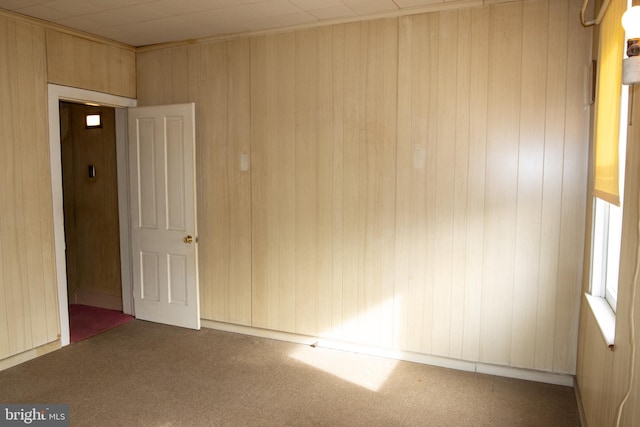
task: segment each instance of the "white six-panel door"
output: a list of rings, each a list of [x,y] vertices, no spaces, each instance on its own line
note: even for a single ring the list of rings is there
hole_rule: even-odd
[[[129,109],[130,179],[134,301],[136,318],[195,329],[200,329],[197,253],[195,164],[195,105],[187,104],[133,108]]]

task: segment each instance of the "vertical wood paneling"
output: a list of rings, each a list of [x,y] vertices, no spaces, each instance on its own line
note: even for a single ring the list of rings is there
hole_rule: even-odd
[[[391,346],[393,318],[392,310],[393,304],[395,197],[395,168],[397,49],[397,20],[381,20],[345,26],[345,50],[344,177],[344,296],[344,339],[387,346]]]
[[[295,61],[295,33],[278,35],[252,39],[251,52],[252,79],[251,98],[251,138],[253,166],[252,175],[252,239],[253,253],[252,297],[253,326],[295,332],[296,306],[296,224],[295,197],[297,186],[295,171],[296,148],[295,133],[296,128],[294,83],[296,78]]]
[[[438,119],[431,112],[437,107],[437,78],[438,61],[430,65],[429,54],[437,51],[439,27],[438,15],[424,15],[412,18],[402,18],[401,23],[399,77],[397,195],[397,218],[396,233],[397,249],[396,300],[400,302],[396,316],[399,320],[395,332],[401,347],[415,351],[430,352],[432,343],[433,305],[433,280],[426,277],[434,270],[433,259],[433,238],[429,224],[434,223],[433,210],[435,193],[426,191],[426,182],[433,182],[436,177],[436,156],[435,133]]]
[[[566,107],[563,177],[563,198],[561,222],[561,237],[558,279],[559,286],[557,296],[556,315],[555,348],[553,365],[555,370],[566,369],[570,374],[576,371],[576,354],[578,335],[578,320],[576,314],[580,310],[581,289],[566,284],[581,281],[583,268],[583,250],[572,243],[584,235],[585,225],[585,218],[579,204],[587,198],[587,188],[583,183],[588,181],[588,175],[583,165],[588,162],[588,153],[578,141],[588,140],[589,136],[588,130],[582,125],[589,117],[589,110],[580,102],[567,102]],[[586,89],[580,79],[573,78],[586,70],[579,60],[591,51],[591,33],[583,31],[575,22],[571,21],[568,31],[567,56],[567,78],[566,101],[579,99]],[[569,2],[568,17],[578,13],[579,5],[574,2]]]
[[[304,31],[296,33],[296,76],[295,80],[296,114],[295,147],[296,203],[296,315],[295,330],[322,336],[332,329],[331,308],[333,248],[332,224],[333,216],[333,163],[334,159],[333,102],[333,26],[317,30]]]
[[[2,158],[4,162],[2,169],[2,179],[5,196],[2,204],[7,210],[6,215],[2,215],[3,220],[1,229],[3,253],[8,261],[4,267],[4,293],[7,300],[5,307],[8,324],[8,339],[9,345],[5,350],[7,355],[15,354],[31,348],[30,319],[24,310],[25,303],[21,285],[26,282],[26,272],[23,267],[25,262],[20,241],[20,230],[24,230],[22,198],[23,191],[20,172],[16,167],[16,160],[20,159],[19,145],[15,141],[16,135],[20,136],[19,124],[12,120],[2,124],[7,128],[7,136],[3,140],[3,147]],[[5,93],[9,95],[6,99],[7,104],[3,110],[8,112],[16,108],[15,102],[19,102],[17,118],[21,112],[18,89],[20,80],[20,71],[17,66],[17,47],[16,22],[5,20],[4,31],[6,40],[5,49],[6,63],[12,64],[6,67],[6,80],[14,84],[8,85]]]
[[[134,97],[136,93],[135,57],[135,53],[130,51],[124,50],[116,46],[109,46],[107,63],[108,67],[107,75],[108,83],[108,87],[112,90],[116,90],[130,97]]]
[[[295,331],[305,331],[312,335],[319,335],[319,292],[322,284],[329,283],[330,278],[323,267],[323,261],[330,258],[331,245],[323,245],[322,237],[331,237],[328,233],[330,226],[324,213],[331,207],[322,191],[331,178],[330,151],[333,145],[320,140],[320,119],[322,106],[318,102],[319,91],[326,88],[320,88],[319,75],[319,35],[316,30],[300,31],[295,34],[295,78],[294,82],[295,100],[295,163],[291,165],[294,169],[296,186],[295,201],[296,234],[295,239],[296,262],[294,266],[296,289]],[[319,235],[324,227],[324,236]]]
[[[394,161],[395,127],[383,118],[395,113],[395,57],[396,53],[395,20],[339,26],[257,38],[252,42],[252,156],[256,165],[252,175],[254,204],[253,227],[253,309],[255,325],[315,335],[339,337],[347,335],[358,341],[372,341],[371,335],[384,334],[390,344],[392,323],[391,306],[393,236],[394,176],[376,174],[379,168]],[[294,314],[293,323],[284,316]]]
[[[332,48],[332,63],[324,65],[332,71],[332,79],[333,117],[334,123],[332,127],[333,132],[332,139],[333,144],[332,177],[332,237],[332,250],[333,256],[332,263],[331,296],[330,304],[331,310],[331,323],[329,331],[326,335],[331,338],[341,338],[343,334],[343,290],[344,252],[344,175],[345,171],[344,152],[344,136],[345,75],[344,70],[346,61],[344,44],[345,36],[345,26],[334,26],[332,30],[333,43]]]
[[[640,166],[640,125],[640,88],[637,84],[629,88],[632,103],[630,111],[631,117],[630,125],[627,129],[628,135],[627,141],[625,187],[621,254],[620,259],[620,282],[618,286],[618,309],[616,313],[616,322],[620,322],[616,329],[616,344],[620,342],[620,351],[616,356],[617,360],[614,366],[614,374],[610,382],[614,384],[614,392],[609,394],[614,400],[618,390],[624,385],[631,388],[629,398],[624,406],[620,425],[632,425],[640,423],[640,394],[637,389],[640,382],[640,352],[637,347],[640,340],[640,328],[636,325],[640,324],[640,285],[636,279],[634,282],[637,265],[638,248],[640,244],[640,236],[637,232],[640,220],[640,181],[636,172]],[[635,364],[632,377],[631,373],[631,363]],[[631,353],[632,345],[636,345],[635,352]],[[605,381],[611,379],[604,376]]]
[[[30,337],[29,348],[37,347],[48,342],[47,330],[41,326],[46,324],[46,311],[40,310],[44,295],[42,259],[37,257],[32,260],[29,254],[36,254],[41,248],[40,243],[38,198],[40,194],[37,175],[31,170],[31,160],[43,156],[37,153],[38,146],[32,143],[16,149],[14,163],[21,180],[21,186],[19,195],[22,199],[22,206],[18,208],[18,228],[23,231],[18,235],[22,252],[20,268],[25,272],[23,279],[18,285],[22,289],[24,301],[25,326]],[[29,25],[17,23],[15,28],[16,52],[17,61],[15,68],[20,74],[18,78],[24,82],[35,82],[41,77],[43,70],[42,50],[39,48],[43,41],[41,33]],[[21,92],[17,85],[13,85],[11,97],[20,117],[27,117],[32,113],[33,103],[40,101],[35,95],[43,95],[43,91],[37,91],[25,100],[20,100]],[[17,135],[36,136],[29,121],[22,120],[15,123],[14,129]],[[29,52],[24,56],[21,52]]]
[[[380,169],[394,174],[379,176],[374,188],[377,190],[375,196],[378,204],[372,208],[381,213],[379,221],[372,228],[374,240],[381,239],[378,257],[370,262],[378,265],[379,270],[375,271],[373,277],[380,281],[380,298],[378,304],[382,304],[383,310],[379,313],[380,319],[380,326],[376,326],[377,335],[373,343],[381,343],[387,347],[391,345],[393,330],[393,302],[395,267],[394,250],[395,236],[396,164],[397,128],[397,67],[398,21],[395,19],[382,21],[383,31],[380,35],[382,42],[378,38],[379,48],[384,49],[377,63],[371,63],[370,67],[383,70],[381,80],[372,83],[373,88],[380,86],[384,89],[381,99],[370,98],[374,104],[379,106],[377,118],[378,126],[382,128],[382,132],[378,134],[376,129],[371,135],[371,139],[382,137],[378,156],[379,161],[370,173],[375,176],[379,174]]]
[[[227,153],[228,162],[231,166],[227,172],[229,184],[224,190],[229,202],[227,217],[229,221],[229,250],[223,252],[222,260],[229,259],[230,270],[227,282],[227,290],[231,302],[230,321],[249,325],[251,321],[251,274],[249,258],[251,254],[251,147],[250,112],[250,56],[250,44],[248,39],[228,42],[227,52],[230,63],[229,81],[232,89],[228,105],[227,127],[229,134],[229,140],[233,142]],[[249,170],[245,171],[240,170],[239,166],[242,156],[246,157]]]
[[[416,212],[416,219],[418,224],[422,223],[422,214],[426,216],[427,221],[423,223],[424,237],[418,244],[422,247],[423,253],[418,252],[418,256],[415,263],[416,267],[423,275],[424,282],[420,281],[415,282],[417,287],[424,287],[424,305],[414,305],[415,312],[420,313],[419,317],[410,319],[410,323],[416,320],[422,320],[423,326],[423,331],[420,342],[423,350],[430,354],[433,350],[434,320],[433,307],[438,303],[435,299],[435,274],[436,268],[435,259],[438,252],[437,245],[437,214],[436,198],[437,192],[433,190],[429,183],[436,183],[438,178],[437,174],[438,168],[437,160],[438,100],[437,94],[439,85],[438,76],[439,67],[438,62],[440,42],[439,37],[439,16],[435,14],[428,17],[427,27],[429,32],[429,53],[421,57],[422,67],[428,71],[430,77],[425,83],[428,87],[428,95],[424,99],[423,109],[426,120],[426,126],[424,130],[426,138],[426,166],[422,180],[418,186],[416,202],[420,203],[420,211]],[[423,77],[418,74],[415,79],[419,80]],[[419,41],[415,46],[420,49]],[[425,256],[426,262],[422,262]],[[419,132],[424,131],[419,128]]]
[[[455,122],[459,124],[455,128],[455,147],[453,203],[453,242],[452,253],[458,255],[452,258],[450,341],[448,356],[458,359],[462,358],[464,333],[465,305],[465,268],[467,261],[467,248],[469,244],[467,237],[468,188],[470,153],[470,121],[471,117],[470,100],[470,77],[472,73],[471,50],[471,10],[461,10],[457,15],[457,55],[456,59],[457,77],[455,85],[456,89],[456,103]]]
[[[535,355],[535,341],[531,339],[536,334],[537,310],[537,292],[539,276],[540,238],[540,224],[543,194],[542,187],[544,162],[544,136],[541,131],[545,125],[545,109],[547,77],[547,52],[549,40],[548,23],[549,10],[547,1],[523,3],[523,33],[522,46],[526,48],[527,54],[522,56],[521,102],[520,106],[521,116],[519,135],[518,192],[527,196],[517,198],[517,208],[516,241],[511,356],[511,365],[516,366],[532,366]]]
[[[631,104],[629,112],[631,116],[627,130],[628,134],[627,142],[623,221],[618,298],[618,307],[616,313],[616,340],[617,352],[614,356],[613,375],[609,376],[603,375],[603,380],[610,383],[607,398],[618,406],[628,388],[629,396],[623,408],[620,425],[634,425],[640,423],[640,394],[639,390],[640,379],[638,351],[640,340],[640,285],[636,273],[638,268],[637,259],[640,248],[640,235],[638,231],[640,224],[640,177],[636,172],[640,166],[640,86],[629,86]],[[588,366],[594,373],[598,373],[598,365]],[[594,409],[599,410],[607,404],[600,403]],[[631,363],[635,365],[633,376],[631,374]],[[591,327],[591,335],[596,331]],[[602,346],[597,351],[603,352]]]
[[[396,223],[396,270],[394,304],[395,317],[394,322],[394,348],[411,348],[413,344],[421,334],[422,324],[418,323],[409,327],[409,311],[411,306],[410,289],[411,280],[410,271],[410,252],[413,241],[408,230],[411,225],[411,183],[414,167],[412,163],[412,113],[413,109],[411,93],[412,85],[408,84],[398,84],[398,93],[397,164],[412,165],[412,167],[396,167],[397,190],[396,205],[397,210]],[[418,25],[418,19],[412,18],[400,18],[399,35],[399,46],[398,57],[399,61],[398,76],[399,82],[413,82],[412,76],[416,61],[413,50],[414,34]]]
[[[414,16],[338,25],[286,33],[147,51],[137,55],[139,105],[196,101],[199,202],[201,305],[204,318],[484,362],[569,373],[575,368],[576,297],[579,286],[581,237],[586,169],[586,118],[578,75],[588,61],[587,34],[575,21],[576,0],[530,0]],[[0,241],[0,358],[58,338],[49,174],[30,171],[47,171],[46,80],[68,85],[135,97],[133,51],[0,18],[0,83],[1,138]],[[598,393],[604,387],[596,377],[586,380],[586,392]],[[250,157],[250,171],[239,170],[243,153]],[[16,120],[34,113],[37,120]],[[597,343],[581,343],[586,350]]]
[[[195,71],[197,75],[196,82],[206,82],[196,86],[196,108],[207,125],[198,136],[198,197],[203,203],[199,210],[199,224],[201,236],[200,241],[200,256],[201,276],[201,289],[205,289],[202,315],[206,318],[244,324],[251,324],[251,228],[250,173],[239,169],[243,152],[248,158],[250,151],[249,106],[250,93],[249,58],[249,40],[203,45],[199,53],[192,50],[191,55],[200,55],[201,61]],[[187,72],[174,68],[172,76],[187,76]]]
[[[586,370],[580,373],[578,379],[586,417],[590,425],[614,425],[615,405],[623,394],[622,387],[614,394],[612,393],[614,385],[611,379],[613,372],[613,361],[615,354],[606,347],[595,320],[589,311],[584,318],[585,322],[581,325],[588,333],[584,341],[584,357],[587,361]],[[587,301],[583,299],[583,303],[589,310]]]
[[[13,149],[11,121],[4,119],[13,110],[9,96],[0,97],[0,125],[0,154],[1,152],[0,163],[1,168],[0,177],[4,184],[0,189],[0,217],[3,218],[0,224],[0,279],[2,291],[0,295],[0,359],[11,355],[9,328],[9,317],[6,308],[8,303],[13,304],[7,298],[5,288],[11,279],[6,276],[11,267],[10,251],[4,243],[8,236],[9,219],[13,214],[15,207],[10,201],[10,195],[8,190],[10,181],[4,181],[13,177],[6,172],[6,167],[9,151]],[[0,65],[0,91],[5,94],[10,93],[11,85],[16,83],[9,79],[9,66],[11,62],[9,54],[9,23],[7,18],[0,17]]]
[[[52,83],[97,91],[134,98],[136,97],[136,83],[135,50],[85,39],[50,29],[46,29],[47,71],[48,82]]]
[[[250,94],[249,39],[205,44],[147,52],[138,55],[138,73],[139,105],[196,102],[196,139],[198,179],[199,261],[201,314],[203,318],[249,325],[251,321],[251,205],[250,171],[240,171],[241,153],[250,154]]]
[[[252,38],[250,51],[251,57],[251,112],[253,116],[251,122],[251,157],[252,161],[251,182],[252,211],[251,216],[252,238],[251,244],[252,252],[251,265],[252,273],[251,298],[252,325],[259,327],[271,328],[284,330],[283,326],[273,322],[269,322],[267,309],[270,307],[275,310],[279,309],[278,301],[268,301],[268,284],[270,280],[268,262],[269,257],[273,257],[277,253],[268,250],[266,238],[257,239],[257,230],[266,230],[268,226],[268,205],[269,200],[267,196],[269,182],[267,175],[268,160],[267,133],[270,122],[268,103],[269,75],[267,71],[257,72],[255,70],[267,70],[268,56],[277,55],[277,51],[273,46],[275,38]],[[253,301],[262,301],[262,304],[254,304]],[[264,283],[257,287],[256,283]],[[272,41],[271,46],[267,41]],[[275,174],[271,174],[272,180]]]
[[[51,212],[51,188],[49,170],[46,100],[45,39],[44,30],[34,25],[0,16],[0,88],[3,94],[0,101],[0,167],[3,184],[0,188],[0,295],[0,359],[55,341],[59,336],[57,297],[53,259],[53,230]]]
[[[565,286],[558,282],[558,271],[560,240],[560,222],[563,199],[562,195],[565,115],[566,102],[567,38],[568,2],[549,2],[549,34],[554,35],[549,38],[547,81],[544,160],[543,198],[541,224],[541,253],[537,305],[538,303],[534,368],[544,370],[552,370],[556,329],[556,304],[566,304],[566,301],[556,301],[558,286]],[[562,110],[563,114],[555,113]],[[573,180],[581,177],[572,177]]]
[[[32,271],[29,262],[29,253],[34,250],[33,242],[29,237],[28,228],[35,224],[33,213],[28,210],[32,205],[31,200],[34,194],[29,194],[29,189],[37,187],[30,177],[29,163],[30,145],[23,147],[16,144],[13,151],[14,156],[12,160],[14,169],[16,194],[14,199],[17,207],[15,219],[18,230],[25,230],[15,235],[18,275],[14,276],[14,300],[22,306],[17,308],[18,319],[22,316],[25,336],[15,338],[24,338],[22,350],[30,349],[38,345],[33,342],[33,332],[34,328],[30,300],[30,287],[38,288],[42,267],[37,269],[39,263],[35,264],[36,269]],[[14,81],[31,82],[36,81],[33,50],[33,27],[17,22],[14,28],[15,42],[11,47],[16,49],[10,53],[16,60],[12,69]],[[28,117],[34,99],[20,100],[21,93],[19,85],[12,85],[11,90],[11,98],[16,109],[19,117]],[[35,136],[30,129],[30,124],[22,120],[13,123],[14,135],[22,135]],[[18,293],[22,294],[19,299],[15,299]],[[27,55],[21,55],[25,51],[30,53]],[[33,317],[39,316],[36,311]]]
[[[631,116],[627,130],[626,163],[624,190],[622,235],[618,292],[616,315],[615,350],[613,354],[601,346],[592,348],[592,353],[583,355],[589,362],[581,374],[594,376],[598,382],[605,383],[604,387],[594,390],[594,400],[601,396],[601,400],[595,401],[592,410],[595,417],[588,420],[590,425],[603,424],[613,424],[620,405],[628,390],[630,395],[624,405],[620,423],[621,426],[639,424],[637,405],[640,399],[638,388],[640,377],[638,373],[638,343],[640,343],[640,330],[638,326],[640,317],[640,285],[636,276],[640,238],[638,231],[640,219],[640,177],[636,172],[640,166],[640,91],[638,85],[628,87],[632,94],[629,112]],[[599,329],[592,322],[584,330],[587,341],[598,338]],[[631,372],[631,363],[636,364],[632,377]]]
[[[555,332],[553,370],[574,373],[576,368],[576,357],[578,334],[578,314],[580,307],[581,289],[566,284],[581,281],[583,268],[582,255],[584,250],[572,243],[584,235],[585,225],[585,216],[579,204],[587,198],[587,187],[583,184],[588,181],[587,170],[582,166],[588,162],[588,153],[579,142],[589,139],[588,130],[582,124],[589,119],[589,110],[580,102],[569,102],[584,96],[585,87],[582,81],[570,76],[576,76],[585,70],[579,59],[588,55],[591,49],[589,32],[583,31],[581,27],[574,22],[570,21],[567,46],[567,62],[566,113],[564,139],[563,196],[561,223],[560,258],[559,263],[556,314],[557,326]],[[575,2],[569,2],[568,17],[578,14],[579,5]]]
[[[251,240],[250,217],[250,172],[240,171],[241,154],[245,153],[248,159],[250,147],[249,124],[249,44],[247,40],[228,43],[210,44],[190,48],[187,56],[182,57],[182,62],[190,67],[173,67],[171,71],[173,79],[186,82],[181,93],[173,93],[171,97],[193,97],[202,128],[198,128],[198,171],[199,215],[206,220],[199,220],[200,246],[200,263],[203,318],[246,324],[251,323],[250,292],[251,271],[250,266]]]
[[[568,224],[570,216],[583,216],[587,118],[582,115],[577,80],[567,87],[567,76],[590,61],[585,49],[567,56],[568,25],[579,41],[587,38],[570,20],[569,1],[528,0],[487,6],[251,37],[241,41],[213,43],[143,52],[138,57],[140,103],[163,103],[196,100],[197,108],[200,183],[201,283],[205,318],[475,361],[571,373],[575,359],[569,344],[576,322],[575,312],[556,314],[579,289],[577,264],[569,262],[582,243],[578,225]],[[251,173],[236,174],[240,154],[244,148],[250,149]],[[561,257],[567,257],[567,269],[559,268]],[[569,146],[574,160],[565,158]]]
[[[575,345],[586,172],[586,114],[582,104],[581,69],[588,62],[587,33],[576,22],[577,0],[525,0],[476,8],[357,23],[144,52],[138,55],[138,84],[140,105],[196,101],[197,121],[202,313],[205,318],[484,362],[569,373],[575,369]],[[48,174],[31,174],[32,169],[48,171],[46,140],[46,67],[51,81],[133,97],[132,52],[47,30],[43,29],[1,18],[0,57],[1,121],[0,260],[0,358],[55,339],[58,332]],[[598,409],[596,397],[609,390],[602,377],[585,377],[586,402]],[[581,343],[586,352],[601,344],[591,335]],[[584,364],[613,363],[600,352]],[[241,154],[251,157],[250,171],[240,171]],[[611,403],[603,418],[592,408],[589,416],[610,421]],[[35,112],[36,121],[14,120]]]
[[[335,97],[341,98],[340,93],[335,91],[336,72],[334,69],[334,46],[342,40],[334,41],[335,27],[330,26],[317,29],[317,87],[316,96],[318,108],[316,117],[318,153],[316,161],[320,170],[317,176],[317,193],[318,223],[315,230],[318,250],[316,257],[317,268],[320,273],[316,279],[317,295],[317,332],[326,336],[335,335],[333,317],[333,297],[334,289],[342,286],[341,279],[334,285],[335,276],[333,270],[336,255],[334,251],[335,246],[334,241],[339,238],[340,234],[334,236],[335,228],[336,196],[334,192],[336,188],[335,179],[336,170],[333,162],[340,157],[333,151],[341,147],[341,138],[335,143],[336,133],[334,128],[337,114],[334,113]],[[335,68],[340,73],[340,67]],[[339,160],[338,165],[343,166]]]
[[[361,111],[362,105],[361,96],[366,79],[364,70],[365,66],[360,59],[362,44],[367,42],[362,40],[363,34],[360,23],[345,25],[344,52],[345,57],[344,70],[344,118],[343,122],[344,144],[343,148],[344,164],[343,184],[344,190],[343,219],[344,227],[343,240],[345,244],[344,248],[343,279],[343,290],[342,337],[349,338],[358,336],[359,288],[364,261],[361,248],[355,247],[361,241],[366,223],[362,221],[359,215],[359,208],[365,203],[366,197],[359,188],[360,172],[360,162],[364,153],[360,152],[361,141],[366,135],[365,127],[360,121],[365,112]]]
[[[514,3],[491,7],[491,18],[489,38],[489,93],[487,109],[487,137],[485,219],[485,232],[481,332],[480,359],[488,363],[508,364],[512,338],[511,334],[515,244],[518,189],[518,149],[521,87],[522,23],[522,3]]]
[[[571,91],[567,91],[567,67],[577,70],[589,62],[588,49],[577,49],[589,36],[570,22],[568,1],[529,0],[471,9],[400,18],[396,246],[396,313],[395,344],[401,348],[456,358],[535,369],[536,359],[550,354],[553,365],[541,365],[539,369],[570,373],[575,369],[572,345],[557,338],[556,307],[569,307],[577,301],[579,257],[568,248],[581,248],[580,224],[567,224],[568,232],[561,235],[561,207],[565,205],[575,216],[584,215],[584,183],[586,179],[586,134],[588,121],[578,88],[582,81],[576,78]],[[570,340],[577,321],[576,309],[564,315],[565,326],[559,329],[563,337]],[[559,245],[563,245],[573,275],[560,281]],[[567,25],[574,31],[576,52],[567,58]],[[565,171],[565,141],[572,146],[571,171]],[[566,131],[564,117],[571,114],[573,131]]]
[[[623,408],[619,426],[635,426],[640,422],[638,385],[640,381],[638,366],[637,344],[640,340],[640,330],[638,326],[640,319],[640,290],[635,280],[636,262],[639,241],[637,231],[640,218],[640,178],[636,172],[640,166],[640,125],[640,88],[636,85],[629,88],[633,93],[630,110],[631,122],[628,130],[623,210],[623,221],[617,308],[616,314],[615,348],[612,352],[603,341],[601,332],[587,303],[583,297],[581,309],[577,379],[588,425],[615,425],[620,405],[630,387],[630,395]],[[636,364],[633,378],[630,369],[633,359]],[[588,290],[589,282],[587,277],[584,282],[584,292]],[[636,344],[636,350],[631,346],[634,340]],[[632,306],[636,306],[632,317]]]
[[[38,255],[42,256],[43,268],[44,310],[40,308],[46,315],[47,341],[51,342],[60,338],[60,324],[58,304],[58,289],[56,275],[56,262],[55,258],[53,220],[51,215],[53,202],[53,197],[51,193],[51,173],[39,173],[38,177],[39,211],[41,249]],[[43,154],[49,149],[48,138],[48,120],[43,119],[49,115],[47,99],[48,93],[46,83],[40,84],[41,76],[47,76],[46,31],[34,31],[33,47],[34,54],[39,60],[35,62],[35,79],[31,83],[34,93],[31,110],[34,117],[43,117],[31,124],[33,132],[43,137],[36,138],[39,144],[34,150],[41,154],[35,157],[33,161],[39,171],[48,171],[50,167],[50,161],[49,156]],[[35,300],[42,304],[36,295]]]
[[[165,51],[159,51],[151,53],[141,53],[136,56],[136,64],[138,72],[136,82],[137,92],[139,105],[160,105],[164,95],[160,88],[166,85],[175,84],[162,72],[163,68],[160,67],[162,55]],[[150,75],[153,69],[153,77]],[[202,126],[199,122],[198,125]]]
[[[489,38],[490,8],[472,10],[471,35],[471,62],[473,69],[470,79],[470,115],[469,124],[470,140],[469,173],[467,196],[467,249],[465,271],[464,329],[463,358],[475,361],[480,359],[480,323],[481,313],[484,308],[482,304],[483,252],[485,233],[484,229],[486,182],[487,116],[487,102],[489,90]]]
[[[434,287],[432,311],[433,319],[432,353],[437,355],[448,356],[450,351],[451,325],[453,252],[454,216],[456,137],[456,128],[447,124],[457,122],[457,98],[456,94],[457,72],[457,56],[451,53],[457,51],[457,23],[458,11],[439,13],[438,36],[437,65],[437,84],[436,91],[437,107],[429,113],[436,117],[435,146],[436,174],[435,189],[435,221],[431,228],[434,233],[435,250],[434,255]]]

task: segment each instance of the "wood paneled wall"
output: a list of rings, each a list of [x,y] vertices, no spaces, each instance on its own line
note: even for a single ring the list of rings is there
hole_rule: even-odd
[[[135,49],[86,39],[47,28],[46,35],[48,81],[52,83],[133,98],[136,98]]]
[[[252,42],[252,65],[251,144],[252,148],[253,326],[388,346],[392,345],[393,323],[395,224],[395,162],[397,78],[397,19],[391,19],[322,28],[254,38]]]
[[[417,16],[401,19],[399,92],[397,269],[396,294],[406,296],[400,313],[402,329],[397,331],[407,349],[454,358],[565,373],[574,372],[581,273],[582,236],[587,173],[588,110],[583,101],[583,69],[589,61],[589,35],[574,18],[578,2],[527,1],[496,6]]]
[[[57,32],[51,26],[46,28],[34,21],[0,10],[0,179],[0,314],[0,358],[3,367],[10,366],[16,361],[25,360],[55,348],[60,335],[60,326],[54,251],[52,192],[49,152],[47,82],[62,84],[135,97],[135,50]]]
[[[138,54],[139,77],[138,82],[139,105],[155,105],[188,102],[196,102],[196,114],[199,256],[201,314],[202,318],[251,325],[251,175],[240,170],[240,154],[250,155],[250,43],[247,39],[219,43],[194,45],[187,47]]]
[[[138,90],[141,105],[196,101],[199,181],[202,310],[204,318],[487,363],[565,373],[575,372],[588,156],[588,108],[584,103],[584,69],[590,62],[590,31],[582,28],[577,17],[580,0],[528,0],[474,8],[316,28],[229,41],[141,52],[138,56]],[[240,172],[240,152],[251,150],[251,173]]]
[[[37,26],[0,15],[0,247],[0,359],[23,352],[56,340],[59,335],[59,326],[53,242],[53,228],[47,114],[45,31]]]
[[[638,223],[640,219],[640,177],[637,172],[640,166],[640,88],[637,84],[632,89],[630,112],[631,118],[627,136],[626,169],[624,192],[623,221],[618,294],[616,315],[615,350],[611,351],[606,344],[587,301],[582,304],[580,322],[580,335],[577,374],[577,382],[582,399],[588,426],[615,426],[620,405],[629,389],[630,393],[625,403],[620,420],[620,426],[633,426],[640,425],[640,375],[638,364],[637,346],[640,341],[640,287],[636,277],[637,259],[640,242],[638,238]],[[584,279],[584,292],[589,291],[589,276]],[[635,363],[635,369],[632,377],[631,363]]]

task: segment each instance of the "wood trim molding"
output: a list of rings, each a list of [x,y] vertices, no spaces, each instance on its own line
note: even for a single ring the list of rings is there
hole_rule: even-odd
[[[138,102],[134,99],[101,93],[88,90],[52,84],[48,84],[49,147],[50,151],[51,179],[51,186],[53,206],[53,211],[55,258],[57,273],[56,279],[57,283],[60,326],[60,340],[62,347],[70,344],[66,267],[63,204],[62,189],[62,174],[60,156],[60,130],[59,101],[63,100],[82,103],[91,102],[101,105],[122,108],[136,107]]]
[[[573,387],[574,383],[574,376],[572,375],[493,365],[483,363],[461,360],[406,351],[380,348],[297,334],[214,321],[201,318],[201,326],[207,328],[253,336],[295,343],[358,353],[380,357],[384,357],[399,360],[458,370],[545,383],[564,386]]]
[[[579,380],[575,377],[573,386],[580,419],[581,426],[586,427],[588,426],[581,393],[580,388]]]
[[[0,360],[0,371],[16,366],[20,364],[44,355],[48,353],[52,352],[61,348],[61,343],[59,339],[57,340],[43,345],[26,351],[9,357],[4,359]]]
[[[79,304],[119,311],[123,311],[123,301],[121,296],[109,295],[91,290],[80,288],[74,292],[74,294],[69,296],[69,302],[73,304]]]

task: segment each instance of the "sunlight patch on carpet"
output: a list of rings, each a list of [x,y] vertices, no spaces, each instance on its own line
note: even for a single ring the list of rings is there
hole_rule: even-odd
[[[359,386],[375,392],[379,391],[388,379],[398,362],[395,360],[359,354],[336,350],[308,347],[304,347],[290,354],[290,357],[301,362],[327,373]]]

